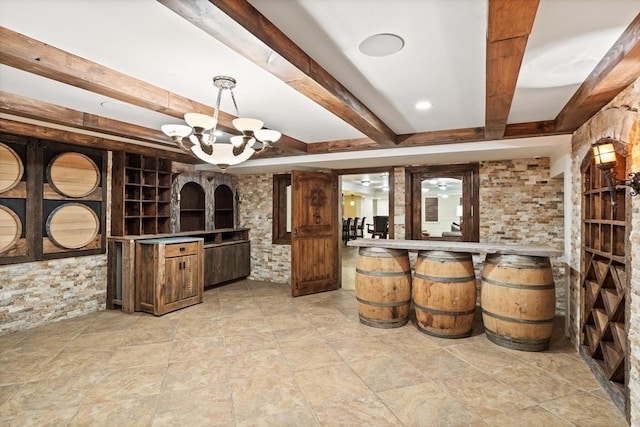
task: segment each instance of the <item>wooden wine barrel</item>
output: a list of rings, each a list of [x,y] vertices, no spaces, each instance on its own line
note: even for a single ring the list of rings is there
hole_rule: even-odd
[[[74,152],[67,152],[58,155],[50,162],[47,168],[47,176],[49,184],[60,194],[66,197],[75,198],[85,197],[92,193],[99,185],[100,181],[100,175],[98,167],[90,158],[83,154]]]
[[[429,335],[445,338],[463,338],[471,335],[476,302],[476,283],[472,257],[470,253],[459,253],[444,251],[420,251],[417,258],[413,283],[413,300],[415,309],[417,329]]]
[[[403,326],[408,322],[411,297],[411,270],[407,250],[376,248],[363,248],[359,248],[359,254],[356,266],[356,281],[355,286],[360,322],[366,325],[378,328],[395,328]]]
[[[0,142],[0,193],[8,191],[17,185],[22,178],[24,169],[23,168],[23,164],[17,153],[10,147]]]
[[[49,239],[58,246],[67,249],[79,249],[91,243],[98,233],[100,223],[97,215],[92,209],[84,205],[77,203],[68,203],[59,206],[48,216],[46,224],[46,229]]]
[[[532,256],[487,254],[482,274],[481,287],[481,304],[485,329],[487,338],[498,345],[512,349],[527,351],[541,351],[548,348],[552,332],[555,313],[555,287],[549,258]]]
[[[0,204],[0,254],[4,253],[13,248],[20,238],[22,231],[22,222],[16,213],[11,209]]]

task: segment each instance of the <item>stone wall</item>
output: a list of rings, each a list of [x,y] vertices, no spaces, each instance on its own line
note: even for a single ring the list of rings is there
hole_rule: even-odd
[[[564,197],[563,180],[550,178],[550,158],[538,158],[481,162],[479,170],[480,180],[479,198],[480,220],[479,238],[481,242],[549,245],[563,252],[564,246]],[[562,315],[565,311],[565,267],[562,261],[552,260],[556,290],[556,313]],[[481,267],[476,261],[478,271]]]
[[[0,335],[13,331],[31,328],[54,321],[70,318],[105,308],[107,265],[106,255],[95,255],[4,266],[0,267],[0,276],[2,280],[0,287]]]
[[[238,177],[238,192],[240,196],[239,217],[239,227],[250,227],[251,251],[251,279],[277,283],[290,283],[291,269],[291,256],[290,245],[272,245],[273,174],[262,174],[260,175],[242,175]]]
[[[571,337],[575,344],[579,344],[580,317],[580,281],[582,240],[581,235],[581,197],[582,192],[581,165],[592,143],[603,137],[611,137],[628,144],[627,151],[631,158],[631,171],[640,171],[640,78],[621,93],[574,133],[572,141],[572,196],[573,214],[571,235],[575,237],[571,241],[571,281],[570,285]],[[628,337],[629,341],[629,364],[630,368],[629,383],[631,425],[640,425],[640,197],[631,197],[632,206],[629,254],[630,263],[627,267],[627,271],[630,275],[630,287],[627,300],[629,313]]]
[[[405,184],[406,180],[405,167],[396,167],[393,171],[393,184],[394,182],[393,218],[394,238],[399,239],[405,238],[406,228],[405,220],[406,210]]]

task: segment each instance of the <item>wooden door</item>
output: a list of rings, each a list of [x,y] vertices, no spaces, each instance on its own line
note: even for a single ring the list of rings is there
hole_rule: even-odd
[[[339,265],[338,252],[337,176],[332,173],[292,171],[292,234],[291,251],[292,255],[291,278],[292,296],[298,296],[339,289],[338,272]]]

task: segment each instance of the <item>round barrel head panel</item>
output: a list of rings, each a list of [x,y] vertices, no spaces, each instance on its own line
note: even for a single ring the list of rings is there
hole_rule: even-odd
[[[47,175],[49,183],[59,194],[68,197],[76,198],[85,197],[92,193],[98,186],[100,182],[100,175],[99,170],[95,162],[85,155],[73,152],[66,152],[58,155],[51,161],[47,168]]]
[[[22,178],[23,172],[23,165],[21,160],[17,153],[7,145],[0,143],[0,193],[10,190],[19,183]]]
[[[68,249],[79,249],[91,243],[97,235],[99,230],[99,219],[95,212],[90,208],[84,205],[76,203],[68,203],[58,207],[52,211],[47,220],[46,226],[48,236],[57,246]]]
[[[18,240],[19,240],[22,233],[22,224],[18,216],[14,211],[7,207],[0,205],[0,254],[4,253],[13,248]]]

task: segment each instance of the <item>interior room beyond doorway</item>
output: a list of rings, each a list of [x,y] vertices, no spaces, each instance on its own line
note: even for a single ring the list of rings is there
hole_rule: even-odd
[[[345,246],[346,241],[361,238],[373,238],[374,224],[374,217],[379,216],[389,217],[389,193],[390,187],[388,170],[380,172],[373,172],[341,175],[340,179],[341,189],[341,215],[343,223],[341,260],[342,276],[342,288],[348,290],[355,289],[355,265],[357,257],[357,248]]]

